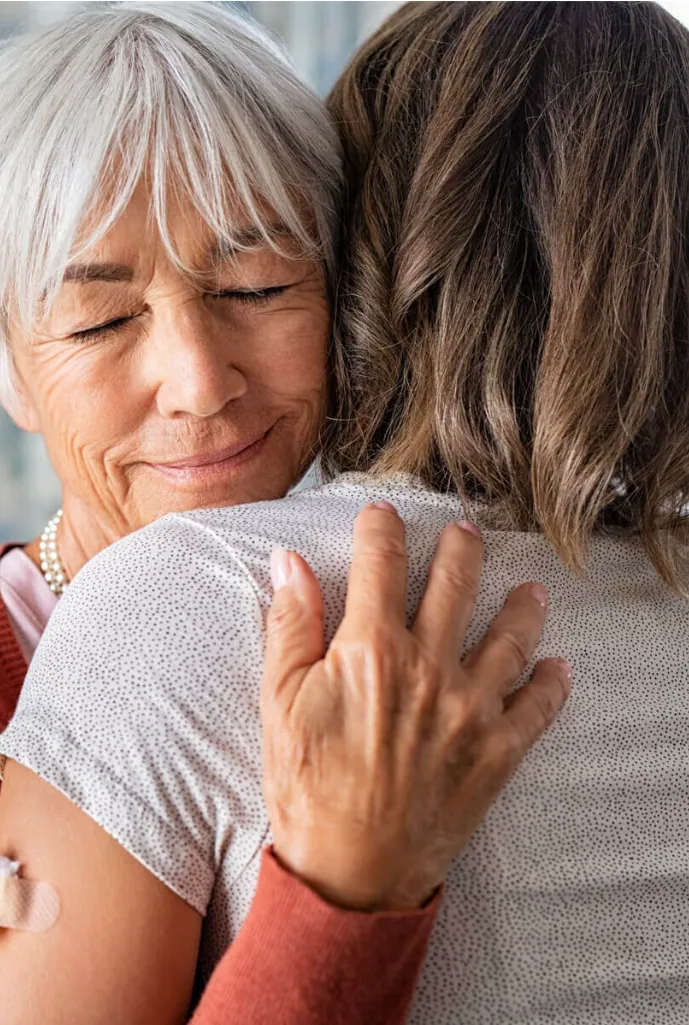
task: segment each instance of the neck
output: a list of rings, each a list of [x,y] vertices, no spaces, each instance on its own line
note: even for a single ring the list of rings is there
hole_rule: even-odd
[[[125,535],[127,531],[121,525],[119,529],[112,524],[105,524],[94,514],[93,510],[72,495],[65,493],[63,497],[63,515],[59,525],[57,538],[59,558],[69,581],[94,556]],[[39,536],[26,546],[25,551],[40,569]]]

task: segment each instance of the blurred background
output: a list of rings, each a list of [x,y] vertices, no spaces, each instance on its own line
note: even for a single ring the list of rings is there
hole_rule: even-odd
[[[319,93],[325,94],[356,47],[399,3],[394,0],[380,0],[376,2],[338,2],[259,0],[259,2],[239,2],[231,4],[262,23],[283,40],[305,77]],[[17,430],[0,408],[0,542],[7,540],[26,541],[36,536],[60,504],[58,488],[40,439]],[[61,19],[86,4],[66,0],[52,0],[52,2],[0,2],[0,38],[29,27],[46,25]],[[689,0],[677,0],[662,4],[681,21],[689,26]]]

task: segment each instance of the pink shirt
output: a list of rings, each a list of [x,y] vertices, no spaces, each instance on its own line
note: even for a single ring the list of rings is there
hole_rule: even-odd
[[[0,561],[0,596],[5,605],[22,653],[28,663],[31,659],[58,599],[51,591],[38,567],[20,547],[9,551]]]

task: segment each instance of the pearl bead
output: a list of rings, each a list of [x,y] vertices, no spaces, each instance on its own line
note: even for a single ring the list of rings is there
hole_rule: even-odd
[[[41,568],[45,579],[51,591],[58,596],[64,593],[68,585],[68,581],[62,567],[57,546],[57,531],[62,515],[62,509],[57,514],[51,518],[41,536],[39,544]]]

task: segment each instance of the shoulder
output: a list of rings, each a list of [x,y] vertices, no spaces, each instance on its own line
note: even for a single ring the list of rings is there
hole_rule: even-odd
[[[124,779],[146,773],[153,779],[156,759],[193,758],[216,735],[218,722],[239,718],[253,694],[263,655],[263,613],[260,587],[224,537],[174,515],[128,537],[97,556],[76,577],[55,610],[31,664],[19,708],[20,724],[56,744],[58,736],[93,754]]]
[[[200,517],[172,514],[110,546],[87,564],[76,577],[60,604],[59,613],[54,619],[60,629],[76,616],[82,624],[92,622],[112,626],[135,622],[147,635],[179,615],[193,613],[196,608],[210,607],[220,597],[227,601],[228,592],[242,592],[242,598],[259,599],[259,591],[242,557],[241,534],[231,529],[220,530]]]
[[[202,684],[210,657],[220,661],[233,645],[250,646],[252,657],[261,652],[263,606],[269,601],[263,579],[257,579],[242,557],[242,543],[233,544],[230,530],[222,533],[185,516],[172,515],[108,548],[83,568],[59,603],[34,658],[26,685],[31,691],[39,682],[45,689],[57,676],[63,683],[63,692],[75,699],[92,701],[97,692],[109,703],[115,694],[134,711],[156,692],[156,700],[185,701],[190,689]]]
[[[183,518],[173,516],[129,537],[99,555],[79,573],[57,607],[32,662],[17,714],[0,743],[2,752],[32,769],[76,803],[177,893],[203,913],[212,886],[215,840],[230,813],[235,832],[246,821],[260,820],[260,782],[231,799],[233,775],[229,768],[250,764],[248,771],[259,773],[258,691],[263,651],[263,621],[259,587],[225,537]]]

